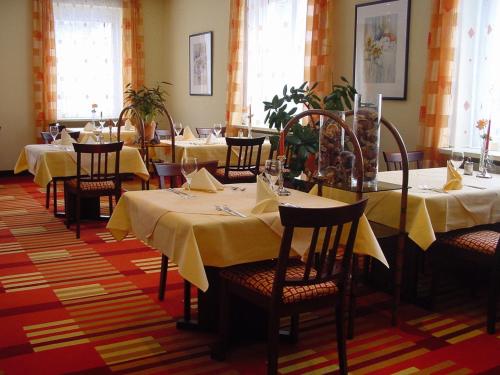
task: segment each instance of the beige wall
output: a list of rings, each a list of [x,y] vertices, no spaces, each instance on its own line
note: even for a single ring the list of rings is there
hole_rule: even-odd
[[[229,0],[166,0],[165,18],[166,32],[164,55],[165,62],[164,67],[166,80],[173,84],[168,89],[167,105],[174,121],[180,121],[185,126],[190,126],[194,131],[195,127],[211,126],[216,122],[223,122],[225,115],[227,54],[229,19]],[[207,31],[213,31],[213,96],[189,96],[189,35]]]
[[[31,0],[2,0],[0,4],[0,51],[2,51],[0,61],[0,170],[12,170],[17,159],[19,152],[26,143],[34,143],[35,137],[33,126],[31,63]]]
[[[431,0],[412,0],[411,9],[408,71],[407,100],[401,101],[387,100],[383,102],[382,112],[384,116],[398,127],[409,150],[416,148],[418,137],[418,128],[419,110],[426,66],[427,46],[427,41],[431,12]],[[352,82],[353,68],[354,33],[355,4],[369,2],[365,0],[335,0],[335,6],[333,18],[334,29],[333,44],[335,53],[334,60],[334,77],[338,80],[342,74]],[[396,145],[390,141],[391,136],[384,132],[382,136],[381,150],[396,151]]]

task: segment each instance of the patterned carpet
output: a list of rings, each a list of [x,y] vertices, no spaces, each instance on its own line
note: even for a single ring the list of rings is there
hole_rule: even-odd
[[[172,264],[169,272],[166,299],[160,303],[156,296],[160,264],[159,254],[130,236],[122,242],[115,242],[105,228],[105,222],[85,223],[82,228],[82,239],[76,239],[73,230],[67,230],[62,220],[54,217],[44,206],[44,190],[33,184],[30,177],[0,178],[0,374],[216,374],[259,374],[265,372],[265,343],[249,342],[237,345],[226,362],[215,362],[210,359],[209,346],[216,338],[215,334],[177,330],[175,323],[182,313],[183,283]],[[389,326],[389,298],[386,294],[365,289],[361,297],[356,326],[356,337],[348,342],[349,364],[352,373],[409,374],[419,372],[429,374],[500,373],[500,334],[486,335],[484,324],[485,299],[482,292],[477,300],[470,298],[469,292],[450,285],[433,313],[409,304],[401,307],[401,325],[397,328]],[[337,368],[334,321],[332,312],[303,315],[299,341],[296,345],[283,342],[280,351],[280,374],[321,374],[335,372]],[[196,312],[196,299],[192,298],[192,306]]]

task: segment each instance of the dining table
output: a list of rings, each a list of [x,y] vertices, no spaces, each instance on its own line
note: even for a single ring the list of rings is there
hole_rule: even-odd
[[[120,130],[120,140],[125,142],[125,144],[133,144],[137,137],[137,133],[135,128],[125,129],[124,125]],[[79,143],[87,143],[91,139],[93,141],[97,141],[97,138],[93,131],[89,130],[85,130],[85,128],[72,128],[72,130],[80,132],[78,140]],[[110,135],[109,127],[103,127],[101,137],[104,142],[117,142],[117,127],[113,127]]]
[[[224,167],[226,163],[227,151],[227,146],[225,138],[221,137],[213,137],[209,138],[196,138],[188,140],[178,139],[175,140],[175,158],[176,162],[180,162],[183,157],[194,157],[201,161],[209,161],[218,160],[218,167]],[[161,140],[159,145],[150,147],[148,156],[152,159],[171,160],[165,155],[171,155],[172,144],[170,140]],[[270,142],[266,140],[263,144],[261,154],[261,163],[263,164],[270,154],[271,146]],[[232,151],[232,157],[231,162],[238,163],[238,151],[235,147]]]
[[[54,177],[59,178],[76,176],[77,165],[76,162],[76,153],[71,145],[33,144],[24,146],[19,156],[14,169],[14,173],[19,173],[27,170],[34,175],[34,182],[39,186],[44,187],[52,181]],[[149,179],[149,173],[137,148],[124,146],[120,154],[120,173],[123,174],[127,173],[134,174],[145,181]],[[111,157],[108,163],[114,163]]]
[[[472,175],[464,175],[461,169],[462,188],[457,190],[443,190],[447,177],[447,168],[428,168],[409,170],[409,184],[406,223],[406,230],[410,239],[422,250],[427,250],[436,239],[436,234],[480,225],[496,223],[500,221],[500,175],[492,174],[490,179],[476,177],[476,172]],[[399,228],[401,196],[401,189],[388,189],[388,190],[364,193],[369,198],[365,214],[369,220],[395,229]],[[402,171],[382,171],[377,174],[377,181],[381,183],[401,184],[402,178]],[[354,193],[324,186],[323,195],[331,198],[349,202],[353,199]]]

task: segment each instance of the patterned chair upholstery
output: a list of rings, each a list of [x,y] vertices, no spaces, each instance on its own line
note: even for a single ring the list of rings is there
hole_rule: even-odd
[[[490,230],[480,230],[476,231],[469,231],[457,234],[443,234],[440,239],[441,242],[449,246],[452,246],[464,250],[483,253],[483,254],[492,256],[494,254],[500,237],[500,233]]]

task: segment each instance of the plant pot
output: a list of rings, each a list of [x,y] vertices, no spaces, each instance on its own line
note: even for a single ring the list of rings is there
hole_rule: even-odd
[[[152,122],[146,123],[144,125],[144,137],[146,142],[149,142],[153,140],[155,135],[156,124],[155,121],[150,121]]]

